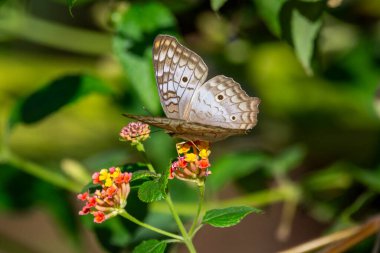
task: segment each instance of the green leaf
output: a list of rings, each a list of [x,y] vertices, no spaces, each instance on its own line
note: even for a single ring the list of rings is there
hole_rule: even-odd
[[[159,180],[155,180],[151,181],[148,181],[143,183],[140,187],[138,191],[138,197],[139,197],[141,201],[148,203],[160,200],[165,198],[166,194],[161,191],[161,186],[160,188]]]
[[[250,153],[246,154],[236,153],[232,153],[234,154],[229,154],[222,157],[214,163],[212,165],[211,169],[213,173],[207,178],[207,183],[208,187],[214,191],[218,190],[224,185],[229,182],[247,175],[253,172],[259,168],[263,165],[267,163],[267,156],[259,153]]]
[[[257,9],[260,16],[264,19],[265,23],[268,27],[276,36],[281,37],[281,33],[280,12],[285,2],[289,1],[287,0],[253,0],[256,4]]]
[[[139,197],[141,201],[149,203],[152,202],[167,198],[166,197],[166,190],[168,181],[169,169],[166,169],[160,177],[161,178],[145,182],[141,185],[138,191],[138,197]]]
[[[291,21],[291,33],[292,41],[294,46],[295,52],[303,67],[308,75],[312,75],[313,73],[311,66],[311,60],[313,55],[314,47],[315,40],[321,27],[322,21],[320,17],[316,19],[312,19],[304,13],[299,9],[294,9],[292,14]]]
[[[218,11],[227,1],[228,0],[211,0],[211,6],[214,11]]]
[[[320,29],[322,23],[321,19],[325,6],[325,1],[315,0],[294,1],[284,0],[254,0],[259,14],[264,20],[269,29],[277,36],[284,38],[291,44],[294,46],[295,52],[307,74],[312,74],[311,63],[314,47],[314,42]]]
[[[158,184],[158,180],[153,180],[155,181],[148,181],[143,183],[139,188],[138,192],[138,196],[141,201],[149,203],[151,202],[160,200],[164,198],[160,190],[160,188]]]
[[[125,75],[132,85],[132,87],[142,101],[142,105],[147,107],[152,112],[157,114],[160,110],[160,105],[156,87],[152,59],[152,46],[154,38],[161,33],[173,33],[175,25],[175,19],[172,13],[163,5],[157,2],[148,2],[150,3],[139,4],[137,3],[130,6],[130,7],[116,23],[117,30],[113,45],[114,51],[122,65]]]
[[[94,77],[83,75],[69,75],[55,80],[42,88],[36,91],[27,97],[19,101],[13,110],[10,118],[8,122],[8,125],[10,129],[19,123],[30,124],[35,123],[45,118],[54,113],[66,105],[70,104],[87,95],[94,92],[110,94],[110,89],[102,82]]]
[[[134,248],[133,253],[164,253],[167,245],[167,243],[163,241],[153,240],[146,240],[148,241],[144,241],[136,247]]]
[[[233,226],[239,223],[244,217],[253,212],[258,213],[262,212],[261,211],[261,210],[251,207],[247,206],[242,206],[238,207],[232,207],[221,209],[214,209],[207,211],[202,221],[203,224],[208,224],[215,227],[228,227]]]

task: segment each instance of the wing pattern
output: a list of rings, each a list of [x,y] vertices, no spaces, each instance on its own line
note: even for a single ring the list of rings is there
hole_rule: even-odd
[[[154,41],[153,52],[153,58],[156,80],[162,106],[167,117],[170,118],[184,119],[184,114],[197,87],[203,83],[207,77],[208,70],[206,65],[203,61],[200,56],[183,46],[173,37],[166,35],[158,35]]]
[[[258,106],[260,102],[260,98],[248,96],[245,91],[241,88],[240,84],[236,82],[231,78],[220,75],[211,79],[199,87],[194,95],[190,104],[189,121],[200,123],[205,123],[208,125],[216,126],[233,129],[242,129],[247,130],[253,128],[257,122]]]

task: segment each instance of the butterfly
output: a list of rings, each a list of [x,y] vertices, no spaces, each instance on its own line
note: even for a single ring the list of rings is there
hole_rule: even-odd
[[[153,50],[153,59],[156,81],[161,104],[165,113],[166,117],[141,116],[129,114],[122,115],[162,129],[174,137],[192,141],[218,141],[233,135],[245,134],[257,124],[258,106],[260,102],[260,98],[248,96],[238,83],[231,78],[221,75],[216,76],[207,81],[208,70],[207,66],[199,55],[182,45],[174,37],[167,35],[159,35],[154,39]]]

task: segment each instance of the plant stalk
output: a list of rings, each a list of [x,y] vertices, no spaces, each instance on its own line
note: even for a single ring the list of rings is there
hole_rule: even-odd
[[[169,194],[168,194],[166,198],[165,199],[168,205],[172,215],[181,233],[184,240],[183,240],[188,249],[190,253],[196,253],[196,250],[192,242],[192,239],[187,232],[177,212],[174,207],[173,203]]]
[[[197,227],[200,215],[202,210],[204,199],[205,187],[204,182],[203,182],[198,185],[199,189],[199,200],[197,212],[194,218],[194,220],[191,227],[189,231],[189,236],[192,238],[195,234],[195,228]]]
[[[184,241],[184,238],[180,236],[166,231],[150,225],[139,220],[131,215],[126,211],[124,209],[119,212],[119,213],[121,216],[127,219],[136,224],[141,226],[158,233],[180,241]]]

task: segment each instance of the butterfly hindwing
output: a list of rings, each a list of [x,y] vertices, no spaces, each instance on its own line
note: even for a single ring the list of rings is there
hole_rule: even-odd
[[[153,52],[153,58],[156,80],[162,107],[167,117],[171,118],[184,119],[184,113],[189,105],[192,97],[196,89],[206,80],[208,71],[206,64],[203,61],[200,56],[180,44],[174,37],[166,35],[158,35],[154,41]]]
[[[196,122],[219,127],[234,129],[243,129],[247,130],[253,128],[257,122],[258,106],[260,102],[260,98],[248,96],[238,83],[231,78],[220,75],[209,80],[198,88],[194,95],[189,107],[188,120],[192,122]]]

